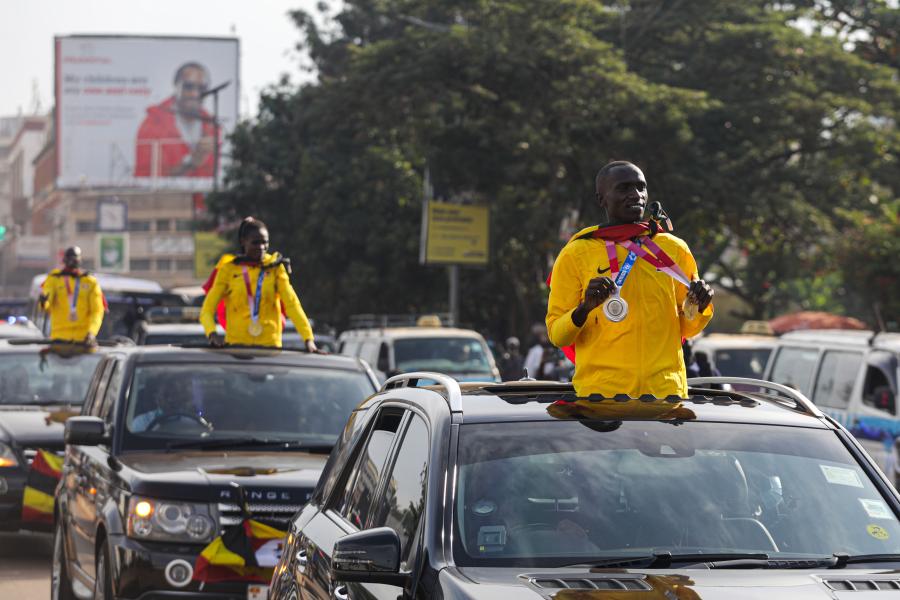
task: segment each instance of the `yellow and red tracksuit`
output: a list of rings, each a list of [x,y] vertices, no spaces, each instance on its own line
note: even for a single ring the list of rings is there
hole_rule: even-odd
[[[579,396],[599,394],[605,397],[626,394],[634,398],[647,394],[662,398],[672,395],[685,397],[687,393],[686,374],[681,347],[682,339],[692,337],[701,332],[713,316],[712,303],[692,320],[686,319],[680,310],[688,289],[639,257],[621,289],[621,296],[629,305],[629,315],[618,324],[607,320],[600,307],[591,312],[581,328],[572,321],[572,313],[583,300],[590,279],[611,273],[605,240],[590,236],[597,226],[578,232],[558,255],[552,273],[546,323],[551,342],[558,347],[575,345],[577,361],[573,383]],[[652,240],[677,263],[689,278],[696,279],[698,275],[695,261],[685,241],[667,233],[658,233]],[[616,251],[620,266],[624,263],[629,251],[617,244]]]
[[[96,278],[85,272],[56,269],[49,273],[41,286],[41,295],[47,299],[42,301],[40,306],[49,315],[51,327],[50,332],[50,339],[82,342],[89,333],[95,337],[100,330],[105,309],[102,292]],[[70,302],[77,286],[78,294],[74,321],[70,317]]]
[[[282,306],[304,340],[313,340],[313,330],[299,300],[291,285],[286,268],[279,254],[266,254],[262,262],[262,267],[257,263],[247,261],[245,257],[235,257],[228,260],[220,261],[212,288],[208,292],[201,309],[200,321],[207,335],[215,332],[215,314],[220,300],[224,300],[227,319],[225,343],[235,345],[248,345],[281,347],[282,327],[281,310]],[[249,331],[252,322],[248,297],[244,276],[245,268],[250,285],[250,295],[256,297],[256,287],[261,268],[266,272],[262,285],[258,321],[262,328],[262,334],[253,337]]]

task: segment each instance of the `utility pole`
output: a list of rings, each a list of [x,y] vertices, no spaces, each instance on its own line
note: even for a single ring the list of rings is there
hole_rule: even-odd
[[[213,191],[218,192],[220,152],[220,133],[218,93],[232,83],[229,80],[213,88],[202,93],[201,98],[211,95],[213,96],[213,109],[214,147],[213,184]]]

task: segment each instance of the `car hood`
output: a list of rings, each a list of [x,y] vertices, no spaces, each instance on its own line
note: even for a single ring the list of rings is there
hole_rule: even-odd
[[[0,441],[12,441],[21,447],[63,448],[64,421],[69,417],[80,413],[80,407],[20,407],[0,407]]]
[[[900,571],[879,569],[806,570],[725,570],[679,569],[664,570],[560,569],[538,570],[469,568],[447,569],[441,575],[447,587],[454,588],[460,598],[468,597],[483,600],[507,600],[511,597],[562,600],[810,600],[816,599],[857,600],[887,599],[900,592]],[[846,581],[858,582],[857,589],[873,591],[844,591]],[[866,582],[874,582],[874,587],[868,587]]]

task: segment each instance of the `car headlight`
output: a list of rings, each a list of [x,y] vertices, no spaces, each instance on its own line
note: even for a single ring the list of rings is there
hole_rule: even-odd
[[[11,447],[4,443],[0,442],[0,467],[16,467],[19,463],[17,458]]]
[[[216,520],[214,512],[208,504],[161,500],[134,496],[129,499],[127,525],[127,535],[132,538],[157,541],[193,542],[198,543],[211,541],[216,533]]]

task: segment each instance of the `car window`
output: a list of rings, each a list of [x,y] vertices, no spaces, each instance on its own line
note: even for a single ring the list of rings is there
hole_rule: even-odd
[[[403,372],[416,371],[436,371],[451,374],[480,373],[491,373],[491,368],[485,346],[479,339],[467,337],[436,337],[434,338],[411,338],[394,340],[394,351],[396,368]]]
[[[361,429],[368,422],[369,411],[362,410],[352,412],[340,437],[332,450],[319,478],[319,482],[314,493],[314,501],[320,503],[330,496],[342,472],[342,468],[351,452],[351,445]]]
[[[375,366],[377,363],[379,344],[378,340],[367,340],[362,343],[359,352],[359,357],[366,361],[371,366]]]
[[[139,364],[134,369],[125,410],[123,450],[165,449],[173,443],[184,445],[200,441],[215,443],[219,440],[252,438],[272,442],[282,441],[327,451],[334,445],[353,409],[375,390],[365,373],[355,370],[262,364],[255,361],[248,364],[218,363]]]
[[[777,353],[769,380],[778,383],[794,388],[810,397],[810,386],[819,351],[815,349],[792,347],[782,347]]]
[[[813,394],[811,399],[817,404],[828,407],[846,409],[850,402],[851,396],[863,359],[862,353],[856,352],[832,351],[826,351],[821,362]]]
[[[863,402],[867,405],[893,415],[896,411],[897,382],[896,377],[898,361],[896,354],[884,351],[872,351],[868,357],[863,387]]]
[[[426,479],[430,445],[427,425],[422,418],[414,414],[410,421],[401,443],[383,493],[377,504],[370,528],[385,526],[392,528],[398,533],[401,543],[401,562],[407,562],[414,544],[414,537],[425,506]],[[401,570],[406,570],[406,566],[401,565]]]
[[[111,361],[107,360],[96,367],[91,379],[86,395],[86,400],[82,410],[82,415],[93,415],[94,408],[102,402],[102,397],[97,397],[97,391],[104,380]]]
[[[363,529],[368,519],[386,461],[403,416],[403,411],[398,409],[384,409],[379,415],[354,466],[339,504],[338,512],[348,521],[359,529]]]
[[[900,553],[900,523],[892,507],[833,430],[769,425],[688,421],[677,425],[656,421],[625,421],[612,428],[592,422],[562,421],[462,424],[459,433],[453,545],[457,565],[554,567],[581,561],[668,551],[674,554],[766,552],[773,557],[829,557],[838,551],[850,554]]]
[[[95,368],[102,358],[98,353],[87,354],[81,349],[46,347],[38,351],[32,350],[20,353],[3,353],[0,359],[0,404],[73,404],[82,405]]]
[[[761,379],[771,352],[771,348],[723,348],[715,351],[714,356],[715,366],[723,376],[729,376]]]
[[[111,371],[102,403],[100,406],[98,416],[108,423],[111,423],[114,412],[115,405],[119,395],[124,372],[122,365],[118,360],[110,361],[109,367],[106,371]]]

